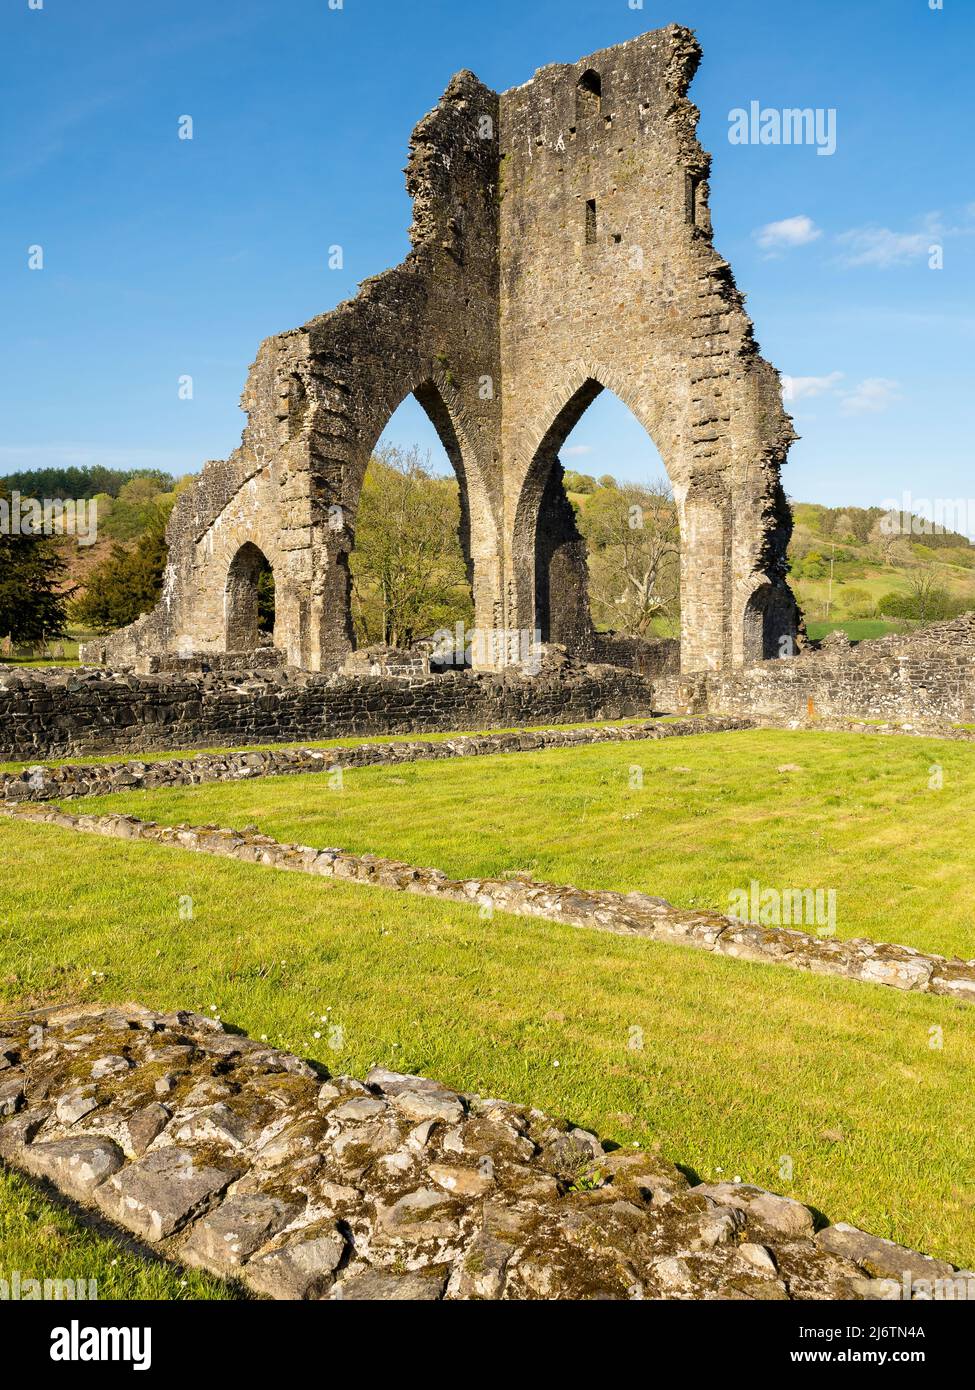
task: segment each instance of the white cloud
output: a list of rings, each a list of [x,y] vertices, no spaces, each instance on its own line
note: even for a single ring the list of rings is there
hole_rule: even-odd
[[[567,457],[576,457],[586,455],[593,452],[593,446],[582,444],[577,444],[562,450],[561,453]]]
[[[843,372],[836,371],[824,376],[794,377],[786,375],[781,376],[782,397],[785,402],[792,402],[822,395],[833,390],[843,378]]]
[[[846,414],[880,413],[900,397],[900,383],[895,380],[877,377],[865,379],[858,384],[855,389],[844,397],[842,409]]]
[[[887,269],[928,255],[933,242],[943,237],[944,232],[939,213],[930,213],[923,220],[923,230],[916,232],[897,232],[885,227],[873,226],[852,229],[839,235],[837,241],[843,249],[841,253],[841,263],[849,268],[868,267]]]
[[[753,234],[759,246],[769,254],[810,244],[821,237],[822,232],[808,215],[798,215],[793,217],[770,223],[761,227]]]

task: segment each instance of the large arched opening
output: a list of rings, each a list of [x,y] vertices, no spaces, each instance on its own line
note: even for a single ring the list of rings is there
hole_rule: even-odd
[[[227,652],[251,652],[274,644],[275,610],[275,593],[273,569],[264,552],[253,542],[246,542],[235,553],[228,570],[224,594],[226,646]]]
[[[532,623],[540,641],[559,643],[578,655],[635,664],[645,669],[676,669],[679,663],[680,617],[680,525],[677,506],[662,457],[644,426],[619,396],[592,377],[577,390],[557,414],[538,447],[524,481],[515,524],[514,544],[520,624]]]
[[[498,547],[485,496],[468,478],[469,456],[437,385],[428,381],[404,398],[390,416],[370,456],[357,498],[353,547],[349,556],[350,598],[353,644],[359,650],[375,647],[407,649],[434,637],[441,649],[446,631],[454,635],[451,664],[464,664],[476,618],[479,597],[485,602],[484,588],[490,585]]]

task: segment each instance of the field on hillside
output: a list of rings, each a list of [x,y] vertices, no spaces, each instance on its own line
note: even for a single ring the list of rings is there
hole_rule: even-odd
[[[836,935],[867,936],[938,953],[975,957],[975,899],[968,827],[975,815],[975,745],[907,737],[756,730],[672,739],[345,771],[341,791],[319,774],[121,794],[85,801],[85,809],[122,811],[163,822],[215,823],[236,828],[254,824],[280,840],[383,854],[461,877],[496,876],[525,871],[549,882],[654,893],[682,906],[729,911],[731,893],[751,886],[836,890]]]
[[[805,614],[809,636],[818,638],[839,627],[855,640],[869,639],[916,625],[918,620],[931,621],[950,614],[941,611],[931,591],[938,591],[957,610],[975,607],[975,549],[959,536],[957,546],[944,543],[949,539],[910,533],[887,544],[874,528],[868,536],[855,533],[859,509],[851,509],[846,520],[840,509],[793,502],[794,532],[788,553],[792,568],[789,581]],[[926,614],[918,609],[911,623],[878,613],[876,608],[893,594],[910,605],[934,603],[936,607]]]

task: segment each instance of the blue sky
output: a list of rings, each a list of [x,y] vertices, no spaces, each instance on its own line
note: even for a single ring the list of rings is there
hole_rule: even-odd
[[[691,94],[702,111],[701,140],[713,154],[712,199],[716,246],[733,264],[764,352],[794,382],[790,406],[803,440],[792,449],[785,485],[796,499],[865,505],[894,497],[957,497],[975,494],[970,421],[975,333],[975,186],[972,151],[974,0],[839,0],[643,0],[449,0],[283,0],[83,0],[4,1],[0,30],[3,69],[0,159],[0,405],[0,471],[70,462],[160,466],[183,473],[234,449],[243,424],[237,401],[259,341],[329,308],[406,254],[410,209],[402,174],[410,130],[462,66],[498,89],[520,84],[546,62],[567,61],[675,20],[695,28],[706,54]],[[652,445],[622,407],[606,396],[591,407],[569,442],[571,467],[637,479],[660,471]],[[753,101],[768,107],[836,108],[837,150],[825,158],[809,146],[732,145],[728,113]],[[391,438],[435,448],[435,437],[418,407],[406,406],[391,421]],[[345,270],[328,270],[328,247],[344,246]],[[44,270],[28,271],[28,246],[43,246]],[[183,115],[194,118],[193,141],[176,138]],[[929,247],[943,246],[944,269],[929,268]],[[178,381],[193,376],[193,400],[179,400]]]

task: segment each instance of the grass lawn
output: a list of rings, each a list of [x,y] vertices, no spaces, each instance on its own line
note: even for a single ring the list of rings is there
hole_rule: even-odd
[[[199,1272],[183,1270],[159,1261],[148,1261],[123,1243],[90,1228],[58,1201],[46,1198],[34,1184],[12,1171],[0,1168],[0,1278],[10,1282],[13,1271],[20,1272],[22,1286],[27,1279],[84,1280],[86,1290],[92,1298],[89,1281],[95,1280],[98,1300],[232,1298],[229,1287]]]
[[[877,619],[844,619],[833,621],[807,621],[808,636],[815,641],[834,631],[843,631],[854,641],[868,640],[903,631],[907,625],[897,620]]]
[[[387,855],[461,876],[497,876],[523,869],[544,880],[595,888],[650,891],[683,906],[729,910],[729,895],[756,880],[764,888],[836,889],[837,936],[868,936],[939,953],[975,958],[975,891],[970,832],[975,819],[975,748],[967,743],[889,736],[757,730],[713,735],[346,771],[341,791],[316,774],[86,798],[84,810],[120,810],[163,822],[217,823],[238,828],[252,823],[281,840]],[[931,790],[933,767],[941,767],[942,790]]]
[[[0,822],[0,1016],[48,999],[138,1000],[155,1007],[215,1008],[225,1020],[339,1070],[361,1075],[373,1062],[433,1074],[454,1085],[545,1107],[621,1143],[653,1144],[706,1179],[739,1177],[797,1196],[827,1214],[961,1263],[975,1262],[975,1009],[944,999],[914,995],[498,914],[482,921],[477,909],[273,871],[159,847],[82,836],[50,826]],[[0,1267],[38,1268],[8,1187],[2,1201],[15,1206],[11,1234],[0,1243]],[[180,917],[179,899],[192,896],[193,919]],[[440,835],[458,823],[447,806]],[[413,787],[415,813],[425,808]]]

